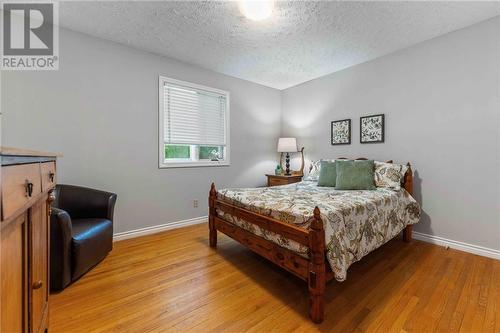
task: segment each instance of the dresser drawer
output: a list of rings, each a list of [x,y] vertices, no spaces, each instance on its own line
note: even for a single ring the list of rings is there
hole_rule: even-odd
[[[288,180],[287,179],[271,178],[269,180],[269,186],[276,186],[289,184]]]
[[[277,186],[290,184],[294,183],[299,182],[302,180],[302,175],[293,175],[287,176],[283,175],[279,176],[268,174],[266,174],[268,182],[267,186]]]
[[[41,182],[42,190],[43,192],[51,188],[55,185],[56,181],[56,167],[55,162],[44,162],[46,163],[41,163]]]
[[[2,167],[2,206],[3,220],[7,219],[13,215],[16,211],[22,207],[33,197],[41,193],[40,165],[37,163],[35,164],[31,164],[7,166]]]

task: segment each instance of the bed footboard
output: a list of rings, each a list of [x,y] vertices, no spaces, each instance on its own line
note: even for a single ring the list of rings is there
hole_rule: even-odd
[[[313,322],[318,323],[322,322],[324,318],[324,295],[327,279],[334,277],[328,274],[329,267],[325,263],[325,240],[324,229],[319,208],[315,207],[310,222],[310,228],[306,230],[295,226],[236,206],[217,198],[217,192],[213,182],[209,194],[209,242],[212,249],[217,247],[217,231],[222,232],[258,254],[297,276],[308,283],[309,297],[309,314]],[[279,246],[270,241],[255,235],[240,227],[228,222],[217,216],[217,209],[238,217],[263,229],[278,234],[295,241],[309,248],[309,259],[305,258],[292,251]]]

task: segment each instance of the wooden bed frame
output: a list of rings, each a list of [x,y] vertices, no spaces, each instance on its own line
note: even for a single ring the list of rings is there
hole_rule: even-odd
[[[232,238],[267,259],[295,275],[308,283],[309,297],[309,315],[313,322],[320,323],[324,320],[324,295],[326,283],[335,277],[326,260],[325,243],[325,235],[319,208],[316,206],[310,219],[310,226],[307,230],[239,207],[217,198],[217,191],[213,182],[209,194],[209,239],[210,247],[217,248],[217,230]],[[238,226],[228,222],[218,217],[216,211],[217,209],[256,225],[263,229],[276,233],[305,246],[309,247],[309,259],[303,257],[270,241],[253,234]],[[407,163],[408,169],[401,184],[411,195],[413,190],[413,176],[410,163]],[[406,243],[412,240],[412,226],[408,225],[403,231],[403,238]],[[365,160],[364,157],[357,160]]]

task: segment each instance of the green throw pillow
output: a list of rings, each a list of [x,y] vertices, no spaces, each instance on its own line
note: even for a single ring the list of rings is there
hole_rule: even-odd
[[[321,161],[320,167],[320,171],[318,181],[318,186],[333,187],[335,187],[337,178],[335,162],[333,161]]]
[[[337,160],[335,166],[337,175],[335,188],[339,190],[371,190],[376,189],[374,182],[374,160],[351,161],[347,160],[345,161]]]

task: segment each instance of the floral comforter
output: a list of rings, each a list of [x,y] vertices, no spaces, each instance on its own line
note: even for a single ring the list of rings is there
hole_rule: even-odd
[[[405,226],[417,223],[420,218],[420,207],[407,191],[403,189],[395,190],[387,188],[379,188],[375,190],[353,191],[341,191],[328,187],[319,187],[315,181],[305,181],[298,183],[276,187],[223,189],[218,191],[218,197],[233,204],[254,212],[308,229],[308,221],[312,215],[315,206],[319,207],[324,224],[327,252],[327,258],[337,281],[345,281],[348,267],[370,252],[379,247],[394,237],[403,230]],[[226,221],[237,225],[259,236],[306,257],[308,256],[308,248],[292,240],[287,239],[280,235],[270,232],[244,220],[218,210],[217,214]]]

